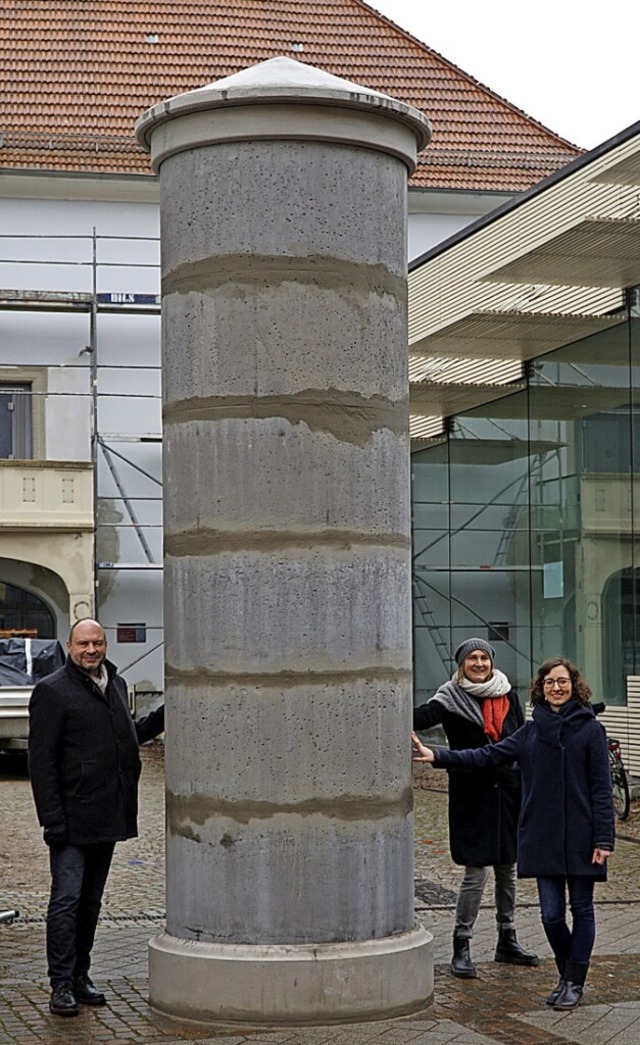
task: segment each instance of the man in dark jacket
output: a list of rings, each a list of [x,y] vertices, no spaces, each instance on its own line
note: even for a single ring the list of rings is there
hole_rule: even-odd
[[[88,975],[99,911],[115,843],[137,835],[137,792],[141,766],[138,746],[164,731],[164,707],[135,723],[129,712],[126,686],[113,664],[106,660],[107,643],[104,630],[97,621],[88,618],[76,622],[69,633],[67,664],[35,685],[30,702],[29,771],[37,813],[49,851],[52,884],[47,916],[47,962],[51,987],[50,1012],[60,1016],[76,1016],[79,1004],[105,1005],[105,995],[96,989]]]

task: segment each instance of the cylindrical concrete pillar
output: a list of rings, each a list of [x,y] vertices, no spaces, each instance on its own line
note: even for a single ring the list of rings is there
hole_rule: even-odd
[[[283,57],[156,106],[140,118],[138,133],[160,175],[163,315],[167,837],[167,928],[150,946],[150,998],[154,1007],[177,1016],[206,1020],[300,1023],[373,1018],[424,1007],[432,991],[431,936],[414,922],[411,751],[410,529],[406,301],[406,180],[430,132],[426,118],[404,104]]]

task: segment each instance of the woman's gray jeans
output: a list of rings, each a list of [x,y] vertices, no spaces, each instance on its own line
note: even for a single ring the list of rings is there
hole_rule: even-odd
[[[462,939],[471,939],[489,874],[490,867],[466,867],[464,876],[459,889],[456,905],[454,935]],[[512,864],[494,865],[496,922],[499,929],[513,929],[516,898],[516,865]]]

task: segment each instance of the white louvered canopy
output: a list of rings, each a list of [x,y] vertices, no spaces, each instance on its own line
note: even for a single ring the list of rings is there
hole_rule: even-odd
[[[409,277],[409,333],[411,412],[433,433],[444,430],[445,418],[520,388],[526,361],[621,324],[625,288],[640,284],[640,122],[602,146],[574,162],[521,197],[500,208],[419,259]],[[624,351],[618,352],[613,336],[611,363],[624,363]]]

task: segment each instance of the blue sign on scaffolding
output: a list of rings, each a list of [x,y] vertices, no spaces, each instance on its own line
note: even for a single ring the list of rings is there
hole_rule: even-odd
[[[121,292],[111,292],[109,293],[97,293],[97,303],[106,304],[139,305],[157,305],[161,304],[161,299],[160,295],[152,294],[144,294]]]

